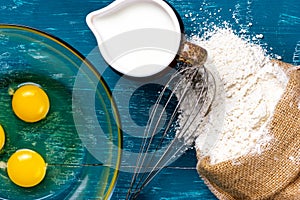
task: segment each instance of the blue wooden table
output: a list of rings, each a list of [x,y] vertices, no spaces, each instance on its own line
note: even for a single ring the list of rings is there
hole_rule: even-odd
[[[243,34],[250,37],[257,34],[263,34],[264,38],[260,41],[261,45],[268,49],[270,54],[280,56],[286,62],[300,65],[300,1],[294,0],[271,1],[263,0],[235,0],[231,1],[213,0],[199,0],[195,1],[185,0],[169,0],[168,2],[177,10],[183,21],[187,36],[204,34],[205,28],[211,28],[213,24],[221,26],[223,21],[227,21],[238,34],[240,30],[247,30]],[[56,1],[34,0],[2,0],[0,3],[0,23],[11,24],[20,24],[36,28],[51,34],[67,42],[85,56],[95,53],[94,49],[96,48],[97,44],[95,39],[85,22],[85,18],[88,13],[101,8],[109,4],[113,0],[70,0]],[[204,199],[211,200],[215,199],[199,177],[195,168],[197,162],[194,149],[189,150],[170,166],[162,171],[142,193],[139,199]],[[123,199],[126,192],[131,175],[125,172],[120,172],[119,178],[112,199]],[[101,73],[112,91],[113,91],[120,76],[110,69],[106,67]],[[273,50],[269,50],[271,46]]]

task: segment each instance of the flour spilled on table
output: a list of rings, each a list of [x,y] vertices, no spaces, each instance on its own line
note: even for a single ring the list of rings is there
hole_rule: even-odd
[[[235,159],[248,154],[259,154],[272,140],[272,135],[269,134],[268,125],[272,118],[276,105],[283,94],[288,81],[288,78],[280,67],[272,62],[262,47],[240,37],[230,28],[215,28],[214,31],[207,32],[202,38],[194,36],[191,41],[205,48],[208,52],[208,59],[205,65],[207,69],[211,71],[216,80],[216,96],[209,113],[204,120],[203,124],[198,130],[199,136],[196,141],[196,148],[201,151],[201,156],[210,156],[212,164]]]

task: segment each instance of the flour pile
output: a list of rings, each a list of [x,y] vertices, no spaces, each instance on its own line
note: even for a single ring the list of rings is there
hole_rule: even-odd
[[[229,160],[234,160],[244,155],[250,154],[252,155],[261,153],[272,140],[272,136],[268,130],[268,126],[272,118],[276,106],[284,92],[288,82],[288,78],[280,67],[272,62],[263,49],[259,45],[251,43],[237,36],[230,28],[225,29],[219,29],[210,33],[209,37],[205,36],[205,39],[196,37],[192,38],[193,42],[205,48],[208,52],[208,59],[205,64],[206,68],[210,70],[215,77],[216,81],[216,98],[213,103],[211,109],[199,131],[200,135],[196,141],[196,149],[201,151],[201,156],[210,156],[211,163],[214,164]]]

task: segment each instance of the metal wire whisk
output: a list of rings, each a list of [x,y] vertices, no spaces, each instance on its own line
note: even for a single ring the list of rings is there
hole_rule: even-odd
[[[188,42],[184,42],[180,50],[178,61],[179,65],[175,73],[171,75],[170,79],[162,90],[152,110],[144,132],[143,138],[130,186],[127,193],[126,199],[136,199],[141,191],[162,169],[172,163],[192,145],[197,135],[197,128],[201,125],[203,118],[208,111],[215,95],[215,82],[213,77],[210,73],[204,66],[207,56],[207,50]],[[164,124],[164,128],[162,134],[157,134],[158,130],[162,123],[164,111],[171,106],[172,112],[168,121]]]

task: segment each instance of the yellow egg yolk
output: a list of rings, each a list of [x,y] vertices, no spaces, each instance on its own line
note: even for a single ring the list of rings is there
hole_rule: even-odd
[[[32,84],[28,84],[22,86],[16,90],[16,91],[13,95],[12,103],[12,107],[15,114],[21,119],[26,122],[36,122],[41,120],[46,117],[47,114],[49,110],[50,106],[49,98],[48,97],[44,90],[37,86]]]
[[[7,165],[7,172],[9,177],[15,184],[20,186],[23,187],[32,187],[38,184],[44,179],[46,172],[46,168],[47,166],[44,160],[41,156],[41,155],[34,151],[27,149],[23,149],[16,151],[9,159]]]
[[[5,133],[3,128],[0,124],[0,151],[2,149],[5,143]]]

